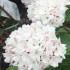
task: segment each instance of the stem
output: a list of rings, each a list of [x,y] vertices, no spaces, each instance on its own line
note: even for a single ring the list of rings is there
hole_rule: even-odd
[[[20,24],[18,22],[17,24],[9,27],[3,30],[5,30],[6,31],[16,27]]]

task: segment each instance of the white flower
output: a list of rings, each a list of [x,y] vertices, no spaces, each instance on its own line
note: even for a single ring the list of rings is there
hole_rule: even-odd
[[[21,2],[25,4],[26,7],[28,7],[28,5],[29,5],[36,0],[21,0]]]
[[[62,26],[64,21],[65,21],[65,13],[67,9],[66,4],[67,6],[69,2],[70,5],[70,1],[68,0],[62,0],[62,3],[61,0],[35,0],[35,2],[33,2],[29,5],[28,6],[28,11],[27,9],[29,19],[33,21],[33,22],[38,20],[42,22],[42,23],[46,25],[47,24],[51,25],[52,26],[57,27]]]
[[[6,43],[6,46],[4,47],[5,51],[5,53],[3,53],[3,54],[5,58],[5,62],[10,63],[10,65],[17,66],[18,66],[18,70],[45,70],[43,69],[49,66],[57,67],[59,63],[61,63],[64,58],[65,60],[66,49],[65,44],[62,44],[59,38],[58,40],[55,34],[55,28],[49,25],[45,26],[44,27],[40,21],[35,22],[37,23],[33,23],[30,25],[23,25],[22,27],[18,28],[18,30],[13,31],[7,39],[5,43]]]

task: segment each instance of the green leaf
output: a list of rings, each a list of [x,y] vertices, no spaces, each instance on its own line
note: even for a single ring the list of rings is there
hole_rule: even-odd
[[[10,68],[9,66],[7,70],[18,70],[18,67],[14,66],[10,66]]]
[[[68,22],[70,21],[70,10],[69,8],[66,12],[66,14],[65,21]]]
[[[16,4],[8,0],[4,2],[3,0],[2,0],[4,5],[5,6],[0,6],[0,8],[2,11],[1,12],[1,16],[8,17],[9,19],[9,17],[16,20],[20,20],[20,16],[18,8]],[[6,4],[5,5],[5,3],[6,3]],[[3,9],[3,7],[4,7],[4,8]]]
[[[4,29],[0,28],[0,34],[1,36],[4,32]]]
[[[64,66],[69,66],[70,64],[70,55],[66,55],[66,59],[64,59],[61,65]]]
[[[62,43],[66,44],[67,48],[67,55],[70,55],[70,33],[59,33],[57,36],[61,38]]]
[[[59,27],[61,28],[57,28],[56,31],[58,33],[67,33],[67,30],[63,27]]]

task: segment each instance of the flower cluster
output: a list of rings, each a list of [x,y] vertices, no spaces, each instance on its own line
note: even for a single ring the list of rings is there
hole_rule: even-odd
[[[33,21],[33,22],[39,20],[44,24],[47,25],[48,24],[53,26],[56,27],[62,26],[65,19],[65,13],[67,9],[66,5],[70,4],[69,3],[69,1],[67,0],[62,0],[62,3],[61,0],[35,0],[37,1],[33,2],[29,5],[28,6],[28,12],[27,10],[29,19]]]
[[[22,27],[18,28],[18,30],[13,31],[7,39],[5,43],[6,43],[6,46],[4,47],[5,51],[5,53],[3,53],[3,54],[5,58],[5,62],[9,63],[14,66],[18,66],[18,70],[42,70],[47,67],[50,66],[57,67],[59,62],[60,64],[64,58],[65,60],[66,49],[65,44],[61,44],[61,42],[59,38],[58,40],[56,36],[55,35],[55,28],[48,25],[46,26],[44,26],[40,23],[42,22],[37,21],[36,23],[32,23],[31,25],[23,25]]]
[[[35,2],[35,0],[21,0],[21,2],[25,4],[26,7],[28,7],[28,5],[29,5],[33,2]]]
[[[6,46],[4,47],[5,51],[5,53],[3,53],[3,54],[5,58],[5,62],[10,63],[10,65],[17,66],[18,66],[18,70],[43,70],[47,67],[50,66],[57,67],[59,63],[61,63],[64,58],[65,60],[66,49],[66,45],[61,43],[60,39],[57,38],[56,35],[55,31],[56,27],[62,26],[65,18],[65,13],[67,9],[66,5],[70,4],[69,3],[69,0],[62,0],[62,3],[61,0],[29,0],[31,1],[25,0],[20,0],[28,7],[28,11],[27,9],[29,19],[33,20],[32,21],[31,25],[23,25],[23,26],[18,28],[17,30],[13,31],[7,39],[5,43],[6,43]]]

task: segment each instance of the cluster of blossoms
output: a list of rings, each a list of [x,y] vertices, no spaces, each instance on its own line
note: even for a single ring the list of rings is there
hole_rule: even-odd
[[[21,2],[25,4],[26,7],[28,7],[28,5],[32,5],[30,4],[36,1],[34,0],[21,0]]]
[[[4,47],[5,51],[5,53],[3,53],[3,54],[5,58],[5,62],[10,63],[10,65],[17,66],[18,66],[18,70],[43,70],[47,67],[50,66],[57,67],[59,63],[61,63],[64,58],[65,60],[66,49],[66,45],[61,43],[60,39],[57,38],[55,32],[56,27],[58,27],[62,25],[64,21],[65,13],[66,9],[67,11],[66,5],[70,2],[67,0],[62,0],[62,3],[61,0],[35,0],[37,1],[33,0],[30,0],[30,2],[28,1],[22,0],[23,4],[24,2],[25,4],[28,8],[28,15],[29,19],[33,20],[32,21],[31,25],[23,25],[23,26],[18,28],[17,30],[13,31],[7,39],[5,43],[6,43],[6,46]]]
[[[69,1],[67,0],[62,0],[62,3],[61,0],[35,0],[37,1],[33,2],[29,5],[28,6],[28,12],[27,10],[29,19],[33,21],[33,22],[39,20],[44,24],[47,25],[48,24],[53,26],[56,27],[62,26],[63,23],[65,18],[65,13],[67,9],[66,5],[68,5]]]
[[[20,28],[18,28],[18,30],[13,31],[9,37],[6,41],[5,44],[6,42],[6,46],[4,47],[5,51],[5,53],[3,54],[5,58],[5,62],[12,64],[10,65],[18,66],[18,70],[42,70],[47,67],[50,66],[57,67],[59,62],[60,64],[64,58],[65,60],[66,49],[65,44],[61,44],[61,42],[59,38],[58,40],[56,36],[55,35],[55,28],[48,25],[46,26],[44,26],[40,23],[42,22],[37,21],[36,23],[32,23],[31,25],[24,25]]]

